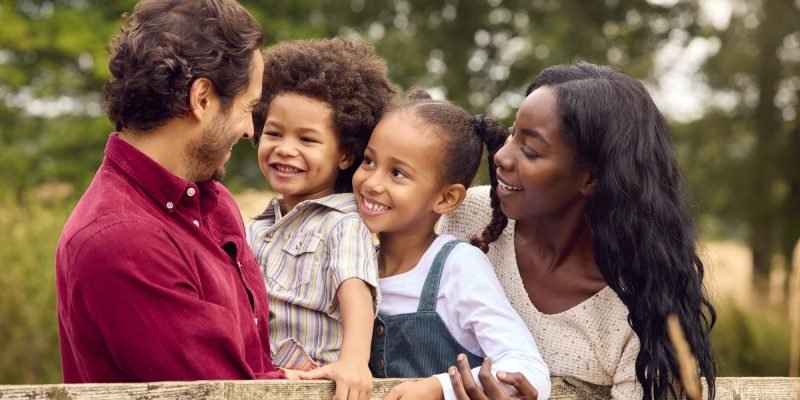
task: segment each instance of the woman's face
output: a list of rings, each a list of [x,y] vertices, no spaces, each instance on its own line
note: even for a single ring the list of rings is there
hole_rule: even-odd
[[[511,135],[495,156],[494,160],[497,166],[498,186],[496,190],[501,202],[501,209],[510,218],[516,220],[544,217],[558,217],[583,204],[591,191],[590,173],[588,169],[575,167],[575,150],[564,140],[556,104],[555,89],[548,87],[541,87],[532,92],[523,102],[518,111]]]

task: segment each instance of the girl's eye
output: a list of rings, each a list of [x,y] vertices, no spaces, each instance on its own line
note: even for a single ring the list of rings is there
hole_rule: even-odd
[[[308,137],[301,137],[301,141],[307,143],[318,143],[320,142],[316,139]]]
[[[539,154],[533,151],[525,146],[522,146],[521,149],[522,153],[528,158],[530,159],[539,158],[540,156]]]
[[[280,133],[279,133],[275,131],[265,131],[263,134],[263,135],[271,137],[280,137]]]
[[[408,176],[402,170],[394,168],[391,172],[391,176],[397,178],[405,178]]]
[[[369,157],[365,156],[363,159],[362,164],[363,166],[370,167],[374,165],[374,161]]]

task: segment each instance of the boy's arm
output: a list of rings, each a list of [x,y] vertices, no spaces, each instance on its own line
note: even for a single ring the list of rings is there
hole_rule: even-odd
[[[336,381],[335,399],[369,398],[372,390],[372,376],[368,366],[372,331],[375,315],[373,309],[372,291],[364,281],[353,278],[345,281],[341,284],[337,292],[343,327],[343,340],[339,358],[336,362],[300,375],[302,379],[328,379]]]

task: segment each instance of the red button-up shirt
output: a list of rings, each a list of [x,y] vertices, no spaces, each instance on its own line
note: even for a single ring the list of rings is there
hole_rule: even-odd
[[[105,158],[94,179],[64,227],[57,249],[56,261],[59,326],[64,381],[68,383],[230,379],[266,379],[284,377],[272,366],[268,331],[269,311],[266,291],[258,264],[246,242],[241,216],[230,193],[219,183],[212,181],[196,184],[182,180],[112,133],[106,147]]]

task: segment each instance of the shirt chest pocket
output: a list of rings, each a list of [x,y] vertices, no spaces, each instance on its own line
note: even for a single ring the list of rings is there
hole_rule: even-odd
[[[308,284],[314,276],[319,276],[324,254],[324,244],[321,237],[317,232],[310,231],[290,234],[282,247],[281,262],[279,267],[274,272],[270,278],[283,289],[290,291],[296,290]]]

